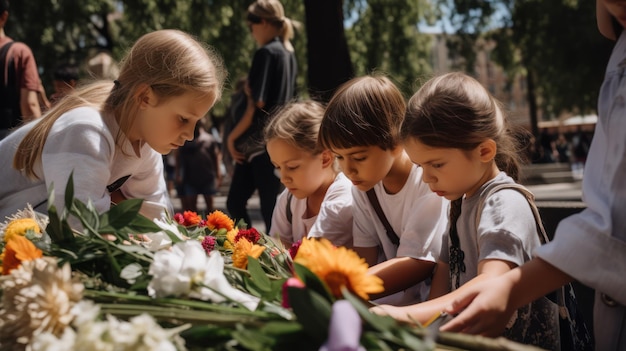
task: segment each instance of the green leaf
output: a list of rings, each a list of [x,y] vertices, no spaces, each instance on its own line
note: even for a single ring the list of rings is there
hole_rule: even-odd
[[[163,231],[160,227],[151,220],[141,214],[137,214],[126,227],[133,233],[151,233]]]
[[[94,206],[89,206],[89,207],[82,202],[78,200],[74,200],[72,209],[71,213],[81,220],[81,222],[85,227],[90,228],[94,230],[99,227],[99,216],[97,212],[93,207]]]
[[[324,297],[330,302],[335,301],[325,283],[321,281],[317,275],[312,272],[306,267],[294,261],[294,269],[297,275],[307,288],[317,292],[319,294]]]
[[[68,181],[66,185],[65,198],[65,205],[66,209],[71,209],[73,205],[74,200],[74,196],[73,175],[73,171],[72,171],[69,176]]]
[[[303,327],[306,333],[311,336],[318,346],[322,344],[327,338],[331,312],[331,304],[328,299],[324,297],[315,291],[310,289],[302,288],[288,287],[287,290],[290,303],[293,310],[297,317],[298,321]]]
[[[123,228],[129,225],[138,214],[142,204],[143,200],[141,199],[130,199],[121,202],[117,205],[112,207],[108,212],[108,223],[112,228],[119,229]]]
[[[248,270],[250,274],[251,278],[250,279],[254,285],[262,292],[269,292],[272,288],[270,279],[267,276],[265,272],[262,268],[258,260],[248,255]]]
[[[344,298],[348,300],[352,304],[359,314],[364,321],[375,329],[382,332],[390,332],[392,328],[396,326],[397,322],[392,318],[388,316],[381,316],[373,313],[369,311],[367,307],[360,298],[351,293],[344,287],[342,291]]]

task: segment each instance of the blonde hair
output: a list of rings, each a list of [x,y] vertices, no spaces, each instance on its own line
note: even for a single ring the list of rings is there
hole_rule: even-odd
[[[281,108],[268,123],[264,131],[265,141],[267,142],[273,139],[281,139],[294,146],[315,155],[320,153],[324,150],[318,143],[318,137],[320,126],[324,113],[324,107],[320,103],[310,100],[306,101],[294,102],[288,104]]]
[[[59,117],[68,111],[79,107],[90,106],[99,110],[104,114],[113,116],[121,128],[115,137],[116,145],[121,146],[124,134],[128,134],[132,127],[139,107],[136,93],[141,87],[149,86],[158,98],[159,104],[171,98],[191,92],[216,101],[220,98],[226,74],[222,59],[212,48],[198,41],[190,35],[178,30],[160,30],[143,35],[137,40],[121,62],[119,76],[115,83],[108,81],[97,81],[79,88],[55,105],[25,136],[19,145],[13,161],[13,168],[22,171],[28,178],[39,179],[34,170],[34,164],[41,156],[44,145],[52,126]]]
[[[267,21],[279,30],[279,36],[283,44],[288,51],[293,52],[294,48],[290,41],[294,36],[294,27],[299,27],[299,22],[291,20],[291,19],[285,16],[283,6],[279,0],[257,0],[248,7],[248,13],[252,14]]]

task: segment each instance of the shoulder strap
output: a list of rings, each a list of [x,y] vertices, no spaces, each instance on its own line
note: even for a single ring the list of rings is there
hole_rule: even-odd
[[[4,75],[6,64],[7,55],[10,48],[14,43],[13,41],[7,43],[0,48],[0,78],[2,78],[1,85],[4,86],[8,86],[8,84],[5,85],[6,78]],[[10,72],[12,68],[8,66],[8,72]]]
[[[391,226],[386,217],[381,207],[375,192],[373,188],[366,192],[366,193],[371,204],[379,218],[386,230],[386,233],[388,237],[394,245],[399,245],[399,238]]]
[[[516,190],[524,195],[528,202],[530,206],[534,216],[539,236],[540,236],[540,241],[544,244],[550,241],[548,237],[544,227],[538,210],[535,204],[534,195],[527,188],[520,184],[514,183],[507,183],[498,185],[490,189],[487,194],[480,197],[479,202],[477,206],[476,219],[476,225],[477,229],[480,222],[480,219],[484,205],[484,202],[493,194],[503,189],[511,189]]]
[[[290,224],[292,224],[292,218],[293,216],[291,208],[291,201],[293,197],[293,194],[290,192],[288,192],[286,206],[286,216],[289,223]]]

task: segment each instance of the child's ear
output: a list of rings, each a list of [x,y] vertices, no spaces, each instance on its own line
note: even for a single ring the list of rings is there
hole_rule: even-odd
[[[144,109],[149,106],[153,107],[157,105],[157,100],[156,96],[154,92],[150,86],[145,84],[141,84],[143,85],[139,86],[135,94],[138,103],[140,108]]]
[[[329,150],[323,150],[321,154],[322,160],[322,164],[324,168],[329,167],[327,166],[332,166],[334,161],[334,157],[331,151]]]
[[[487,140],[481,143],[478,147],[479,155],[482,162],[488,162],[492,161],[495,157],[497,152],[497,147],[496,142],[492,139],[487,139]]]

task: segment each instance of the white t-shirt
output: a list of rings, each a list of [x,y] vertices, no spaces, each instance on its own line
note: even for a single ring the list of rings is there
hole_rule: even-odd
[[[291,224],[287,217],[287,201],[289,192],[286,188],[278,197],[273,213],[271,226],[273,233],[279,235],[282,240],[293,243],[305,237],[323,237],[328,239],[336,246],[352,246],[352,196],[351,192],[352,184],[343,173],[338,173],[334,181],[327,190],[318,215],[310,218],[303,218],[307,208],[306,199],[298,199],[292,196],[290,205],[292,216]]]
[[[515,183],[513,179],[504,172],[500,172],[495,178],[487,182],[474,194],[468,198],[464,198],[461,207],[461,214],[457,222],[457,230],[461,249],[464,253],[465,272],[460,274],[460,285],[464,284],[478,275],[478,262],[487,259],[495,259],[507,261],[519,266],[531,259],[534,249],[541,245],[534,215],[525,196],[516,189],[503,189],[496,192],[486,199],[480,216],[480,223],[476,223],[479,200],[492,188],[501,184]],[[444,235],[440,260],[449,264],[449,234]]]
[[[142,208],[142,214],[151,217],[159,217],[166,209],[172,211],[164,180],[162,156],[145,143],[141,148],[138,157],[127,139],[124,144],[125,154],[115,146],[115,137],[119,128],[114,120],[105,120],[97,109],[89,107],[78,107],[60,116],[51,129],[43,149],[41,159],[36,162],[34,169],[40,180],[30,180],[11,166],[17,147],[27,132],[41,120],[36,120],[18,129],[0,142],[0,162],[3,166],[0,170],[0,220],[31,204],[38,212],[47,213],[48,190],[54,186],[54,204],[60,212],[64,207],[65,189],[70,174],[73,173],[74,194],[76,198],[86,203],[90,200],[97,211],[104,212],[110,208],[110,193],[107,187],[123,183],[119,189],[128,198],[139,198],[147,200]],[[129,176],[125,182],[120,181]]]
[[[354,206],[353,204],[354,222],[353,233],[354,247],[378,247],[382,250],[379,259],[379,263],[395,257],[409,257],[426,261],[437,262],[441,246],[441,239],[447,225],[447,213],[449,202],[431,191],[427,184],[422,182],[422,169],[414,164],[406,182],[402,189],[397,194],[387,194],[381,182],[377,183],[374,188],[381,207],[388,221],[400,240],[397,248],[388,237],[385,228],[368,199],[366,192],[353,188]],[[404,304],[420,302],[426,299],[430,288],[427,282],[422,282],[402,293],[394,294],[390,299],[384,298],[376,302],[396,304]]]

